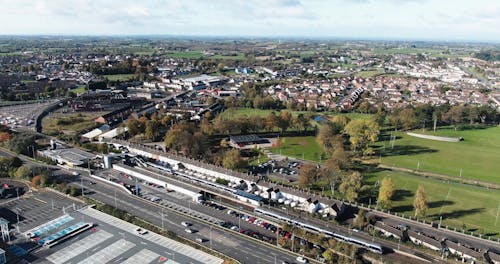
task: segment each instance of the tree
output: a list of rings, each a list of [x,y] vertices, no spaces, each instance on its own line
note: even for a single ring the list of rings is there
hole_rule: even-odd
[[[335,115],[332,119],[332,122],[339,124],[342,128],[343,129],[351,120],[350,118],[345,115],[337,114],[339,115]]]
[[[148,120],[147,122],[146,120],[145,131],[145,138],[152,141],[156,140],[159,136],[159,125],[157,121],[155,120]]]
[[[41,176],[39,175],[37,175],[31,179],[31,182],[32,186],[36,187],[40,186]]]
[[[273,130],[278,124],[278,118],[275,113],[276,112],[272,112],[268,114],[264,122],[264,127],[269,131]]]
[[[0,132],[0,143],[7,142],[11,137],[9,133],[7,132]]]
[[[222,163],[225,168],[232,169],[240,169],[245,167],[246,165],[244,161],[243,161],[241,157],[240,152],[238,149],[233,149],[225,152],[224,154]]]
[[[128,133],[132,136],[134,136],[143,133],[145,128],[144,129],[144,124],[139,120],[135,118],[131,118],[133,119],[129,119],[127,122]]]
[[[219,63],[217,66],[217,69],[218,73],[223,74],[224,74],[224,67],[225,67],[223,63]]]
[[[351,202],[357,201],[358,197],[363,185],[363,178],[360,172],[355,171],[351,174],[345,175],[342,179],[342,181],[339,187],[340,192],[343,194],[345,199]]]
[[[304,164],[301,168],[299,174],[299,178],[298,182],[300,186],[305,187],[314,182],[315,177],[316,178],[318,171],[316,166],[312,164]]]
[[[406,108],[406,109],[401,110],[398,115],[402,126],[404,130],[409,130],[415,127],[418,121],[416,116],[414,110],[410,108]]]
[[[35,137],[34,135],[24,134],[15,134],[9,141],[9,148],[14,151],[14,152],[31,156],[33,153],[31,152],[33,148],[30,148],[30,146],[34,146],[35,142]]]
[[[391,201],[394,191],[394,185],[391,178],[385,176],[382,180],[379,188],[378,203],[381,208],[388,209],[392,208],[391,207]]]
[[[428,206],[425,195],[425,191],[423,186],[419,186],[415,195],[413,205],[415,209],[415,217],[420,216],[425,216]]]
[[[22,165],[21,167],[17,168],[17,169],[14,174],[15,177],[21,179],[29,179],[31,178],[33,173],[32,168],[26,165]]]
[[[376,114],[372,117],[373,121],[379,125],[381,127],[383,127],[386,119],[386,115],[382,108],[382,107],[379,106],[377,111]]]
[[[290,113],[286,111],[282,111],[279,117],[278,116],[277,124],[280,129],[281,133],[285,132],[287,130],[291,123],[292,117]]]
[[[365,220],[366,222],[365,215],[366,213],[364,209],[359,209],[358,213],[356,217],[353,221],[353,226],[359,229],[363,229],[365,225]]]
[[[349,140],[353,149],[355,150],[359,149],[363,151],[367,147],[369,143],[374,143],[377,139],[380,131],[378,124],[372,120],[357,119],[350,121],[347,125],[344,130],[349,136]]]

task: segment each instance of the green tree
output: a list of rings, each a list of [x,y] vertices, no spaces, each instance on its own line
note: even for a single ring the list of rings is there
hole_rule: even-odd
[[[413,205],[415,209],[415,217],[420,216],[425,216],[426,212],[428,208],[427,200],[426,200],[424,187],[423,186],[419,186],[415,195]]]
[[[392,181],[392,178],[386,177],[384,177],[381,182],[379,189],[378,202],[379,206],[380,206],[385,209],[390,209],[391,207],[391,200],[394,193],[394,185]]]
[[[351,145],[354,150],[360,149],[362,151],[366,149],[370,143],[374,143],[377,139],[380,131],[378,124],[371,120],[360,119],[356,119],[349,122],[343,131],[348,134]]]
[[[351,119],[345,115],[339,114],[337,115],[336,115],[332,118],[332,122],[333,122],[341,126],[342,130],[351,120]]]

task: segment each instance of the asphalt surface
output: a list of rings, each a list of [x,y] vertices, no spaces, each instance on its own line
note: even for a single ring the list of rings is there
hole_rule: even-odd
[[[160,205],[148,202],[140,198],[129,195],[117,187],[112,186],[99,182],[95,184],[89,184],[96,181],[88,177],[87,175],[81,174],[88,180],[83,182],[84,188],[90,191],[87,196],[110,205],[116,205],[120,209],[127,211],[131,214],[147,220],[158,226],[162,227],[162,207],[163,209],[163,225],[165,229],[170,230],[176,233],[180,236],[193,240],[197,238],[202,238],[207,241],[203,244],[238,260],[243,263],[275,263],[275,261],[286,261],[294,263],[295,255],[289,254],[277,249],[263,246],[263,242],[253,240],[242,235],[231,232],[227,229],[223,231],[216,227],[212,226],[193,218],[187,217],[166,209]],[[184,232],[185,227],[180,224],[184,221],[193,223],[192,229],[199,231],[192,234]],[[80,185],[80,182],[75,182],[74,185]]]

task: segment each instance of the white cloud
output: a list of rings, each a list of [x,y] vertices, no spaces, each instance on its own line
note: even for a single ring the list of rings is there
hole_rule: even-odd
[[[0,18],[0,34],[171,34],[192,35],[196,34],[223,35],[277,35],[370,38],[382,37],[397,38],[413,37],[418,38],[440,38],[480,40],[484,39],[500,41],[500,5],[494,0],[459,1],[451,0],[264,0],[235,1],[231,0],[109,0],[105,1],[93,0],[0,0],[2,11]]]

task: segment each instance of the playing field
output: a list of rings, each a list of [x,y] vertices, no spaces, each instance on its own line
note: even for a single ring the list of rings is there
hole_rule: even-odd
[[[460,131],[456,131],[452,129],[444,129],[436,131],[436,133],[429,131],[424,133],[440,136],[463,137],[464,141],[451,143],[418,138],[409,136],[401,132],[396,133],[397,138],[394,142],[394,148],[389,140],[389,136],[386,136],[387,141],[378,142],[379,150],[382,155],[381,159],[382,163],[392,166],[401,167],[416,170],[418,165],[420,171],[424,171],[460,177],[460,173],[465,178],[478,180],[486,182],[500,183],[500,127],[491,127],[483,129],[475,129]],[[420,129],[417,133],[423,133]]]
[[[321,153],[323,152],[321,146],[316,142],[316,137],[310,136],[306,136],[302,137],[283,137],[279,139],[280,145],[270,149],[273,153],[295,158],[319,162],[320,161]],[[325,159],[325,157],[322,158]]]
[[[421,177],[406,173],[387,171],[382,171],[366,175],[366,182],[373,183],[387,176],[392,178],[395,186],[395,191],[392,211],[405,214],[407,216],[414,216],[413,203],[415,192],[419,185],[424,186],[429,208],[425,219],[431,221],[438,221],[441,215],[443,218],[443,224],[461,230],[465,227],[465,230],[492,235],[499,237],[500,229],[499,208],[500,210],[500,191],[488,189],[456,183],[450,183],[434,179]]]

